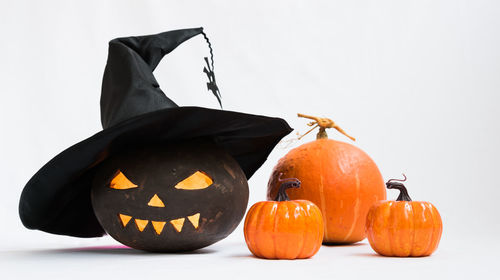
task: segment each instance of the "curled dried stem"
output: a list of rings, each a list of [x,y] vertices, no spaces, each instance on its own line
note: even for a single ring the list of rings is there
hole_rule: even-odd
[[[310,126],[314,126],[311,129],[301,136],[298,138],[300,139],[309,133],[317,127],[320,127],[319,131],[317,135],[317,139],[329,138],[328,137],[326,131],[326,129],[330,128],[334,128],[335,129],[353,141],[355,141],[355,138],[349,135],[341,128],[337,125],[331,119],[325,118],[321,118],[313,116],[298,113],[298,117],[300,117],[310,119],[314,121],[307,124]]]

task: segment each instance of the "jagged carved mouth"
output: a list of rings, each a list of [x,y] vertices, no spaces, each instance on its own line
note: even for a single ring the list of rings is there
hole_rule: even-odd
[[[153,228],[156,234],[159,235],[161,234],[167,222],[179,233],[182,231],[186,218],[182,217],[177,219],[173,219],[169,221],[157,221],[142,219],[134,218],[132,216],[119,213],[118,216],[119,219],[124,228],[132,222],[129,222],[133,219],[136,229],[142,232],[150,223]],[[198,229],[199,224],[200,212],[190,216],[187,216],[187,219],[195,229]]]

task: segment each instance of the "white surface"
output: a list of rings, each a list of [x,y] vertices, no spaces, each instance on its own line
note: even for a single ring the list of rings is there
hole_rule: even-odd
[[[313,274],[315,279],[366,275],[375,278],[458,276],[487,276],[499,261],[497,236],[500,232],[498,201],[500,190],[498,175],[500,151],[499,101],[500,79],[500,3],[496,1],[254,1],[230,4],[226,1],[202,1],[192,4],[187,1],[0,1],[0,123],[0,174],[2,179],[0,201],[0,271],[10,279],[45,278],[51,275],[87,279],[91,276],[109,275],[138,276],[163,271],[162,277],[200,276],[206,278],[267,276],[282,273],[296,277]],[[114,242],[108,239],[83,240],[26,230],[20,223],[17,212],[18,199],[23,186],[40,167],[62,150],[100,131],[99,106],[100,86],[107,54],[107,42],[114,37],[149,34],[178,28],[204,26],[214,46],[217,79],[226,109],[282,117],[300,132],[306,131],[305,120],[296,119],[297,112],[330,117],[359,140],[355,143],[376,161],[385,179],[407,173],[411,198],[430,201],[437,206],[444,220],[443,240],[435,256],[421,259],[398,259],[374,257],[369,246],[323,247],[314,259],[294,262],[249,259],[240,227],[227,239],[197,254],[171,255],[154,255],[128,250],[91,250],[77,251],[65,248],[102,246]],[[191,40],[168,56],[155,73],[162,87],[178,104],[216,107],[216,101],[205,89],[205,77],[201,70],[207,49],[201,37]],[[250,181],[250,205],[265,198],[267,178],[274,164],[289,148],[313,139],[311,135],[289,147],[279,146]],[[332,132],[332,138],[347,140]],[[388,192],[389,199],[398,195]]]
[[[430,257],[420,258],[393,258],[381,257],[374,253],[366,242],[350,246],[323,246],[313,258],[302,260],[264,260],[253,257],[242,240],[234,241],[229,238],[219,243],[191,253],[181,254],[153,254],[126,248],[109,248],[86,246],[77,247],[17,250],[0,252],[0,258],[3,275],[9,275],[8,279],[104,279],[284,279],[440,279],[495,279],[493,272],[497,271],[498,261],[497,253],[500,248],[497,241],[488,242],[488,247],[483,246],[475,239],[450,241],[445,239],[436,253]],[[101,247],[103,242],[94,242]]]

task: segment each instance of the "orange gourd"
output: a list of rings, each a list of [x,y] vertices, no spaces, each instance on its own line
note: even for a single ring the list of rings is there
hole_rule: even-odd
[[[282,173],[287,177],[294,177],[299,179],[302,183],[301,189],[291,189],[288,193],[291,199],[304,199],[313,202],[321,209],[324,220],[324,243],[333,243],[344,244],[357,242],[365,238],[365,221],[369,209],[375,202],[387,198],[383,179],[376,165],[368,155],[358,148],[347,143],[328,139],[325,130],[329,128],[334,128],[348,137],[355,140],[328,118],[319,118],[299,114],[299,117],[306,117],[314,120],[309,126],[321,127],[316,140],[302,145],[292,150],[279,160],[273,171],[268,184],[268,199],[275,196],[279,187],[278,174]]]
[[[250,209],[247,214],[244,225],[244,232],[246,244],[251,252],[257,257],[271,259],[299,259],[313,257],[321,246],[323,235],[323,218],[320,210],[314,203],[304,200],[296,200],[290,201],[286,193],[286,188],[300,188],[300,181],[296,179],[279,179],[282,183],[279,191],[274,201],[265,201],[254,204]]]
[[[442,232],[442,221],[440,215],[435,206],[428,202],[416,201],[411,201],[404,184],[393,181],[406,181],[406,175],[404,180],[399,180],[391,179],[386,184],[388,189],[396,189],[400,190],[400,194],[396,201],[379,201],[372,206],[367,216],[366,227],[369,242],[372,248],[381,255],[387,256],[406,257],[416,257],[427,256],[431,254],[437,249]]]

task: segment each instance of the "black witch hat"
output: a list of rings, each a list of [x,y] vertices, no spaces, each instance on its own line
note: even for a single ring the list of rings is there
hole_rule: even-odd
[[[21,219],[26,228],[37,229],[51,233],[81,237],[96,237],[104,235],[104,231],[96,218],[91,204],[90,191],[93,179],[98,165],[108,157],[121,151],[154,142],[181,141],[198,138],[209,138],[235,158],[248,178],[262,165],[278,141],[292,130],[284,119],[197,107],[179,107],[162,92],[152,72],[163,57],[185,41],[202,33],[207,40],[202,28],[195,28],[171,31],[149,36],[120,38],[110,41],[108,59],[103,79],[101,98],[101,118],[103,130],[89,138],[78,143],[65,150],[44,165],[29,181],[22,192],[19,209]],[[208,87],[220,101],[213,71],[213,57],[212,66],[204,69],[210,80]]]

